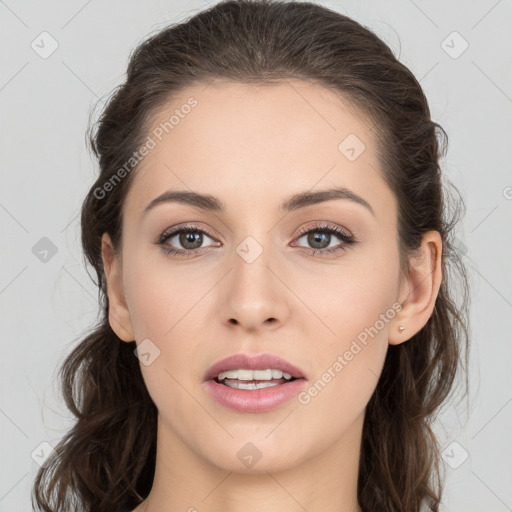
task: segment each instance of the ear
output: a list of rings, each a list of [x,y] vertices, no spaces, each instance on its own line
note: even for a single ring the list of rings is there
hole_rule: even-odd
[[[126,342],[130,342],[134,341],[134,334],[127,305],[125,301],[122,285],[122,269],[119,255],[115,253],[111,239],[107,232],[102,235],[102,248],[101,246],[103,264],[107,287],[109,323],[112,329],[120,339]]]
[[[421,246],[417,255],[410,259],[410,270],[403,280],[400,293],[402,308],[393,319],[389,336],[389,344],[397,345],[411,338],[425,326],[433,312],[442,280],[442,268],[441,264],[442,248],[442,241],[439,231],[429,231],[423,235]],[[399,327],[404,327],[401,333]]]

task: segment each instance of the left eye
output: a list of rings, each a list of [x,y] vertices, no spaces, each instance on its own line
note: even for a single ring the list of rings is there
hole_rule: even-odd
[[[357,242],[354,236],[335,226],[327,225],[318,225],[302,231],[298,241],[302,238],[307,238],[307,243],[312,247],[305,247],[314,255],[330,255],[345,251],[348,247]],[[332,236],[342,241],[331,247]]]
[[[334,232],[330,230],[324,229],[311,229],[306,234],[301,236],[298,240],[303,238],[307,238],[307,243],[310,244],[310,248],[320,250],[329,248],[330,244],[329,242],[333,242],[333,236],[341,240],[341,235]],[[339,246],[339,241],[338,244],[334,244]]]

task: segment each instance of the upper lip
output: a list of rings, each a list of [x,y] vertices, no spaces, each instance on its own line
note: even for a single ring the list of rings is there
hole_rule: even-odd
[[[248,369],[278,369],[290,374],[293,378],[304,378],[303,372],[297,367],[280,357],[272,354],[263,354],[251,355],[242,353],[238,353],[221,360],[212,365],[205,375],[205,380],[210,380],[214,379],[222,372],[227,370]]]

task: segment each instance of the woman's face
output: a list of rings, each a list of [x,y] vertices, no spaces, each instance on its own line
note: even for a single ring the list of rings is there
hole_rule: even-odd
[[[297,79],[266,86],[218,83],[188,87],[153,120],[147,139],[147,153],[140,163],[123,207],[121,280],[126,313],[111,300],[112,314],[117,315],[126,341],[136,340],[140,346],[142,376],[159,413],[159,441],[175,452],[184,451],[221,469],[240,472],[279,471],[305,462],[329,448],[332,455],[357,460],[364,409],[379,379],[391,330],[397,331],[396,313],[402,298],[397,239],[397,213],[395,197],[380,175],[374,135],[366,121],[326,89]],[[272,407],[258,409],[258,400],[242,401],[242,411],[217,401],[210,391],[213,386],[227,399],[259,391],[234,391],[230,386],[204,381],[213,364],[234,354],[276,355],[298,368],[304,377],[302,381],[265,388],[264,392],[282,396],[284,387],[294,386],[292,396]],[[178,191],[207,195],[223,206],[213,210],[211,201],[153,201],[163,194]],[[171,231],[189,226],[197,231],[179,236]],[[316,194],[333,189],[345,190],[331,196]],[[341,236],[324,229],[340,230]]]

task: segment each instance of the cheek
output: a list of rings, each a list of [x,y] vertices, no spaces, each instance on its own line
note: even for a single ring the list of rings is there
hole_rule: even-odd
[[[387,341],[390,320],[394,319],[398,290],[399,272],[398,257],[391,248],[381,247],[378,252],[380,257],[375,258],[370,251],[355,253],[338,264],[301,272],[301,276],[294,288],[298,296],[305,297],[305,302],[312,314],[305,315],[304,322],[315,326],[316,331],[315,338],[320,336],[327,353],[347,349],[351,341],[357,338],[361,341],[377,339]]]
[[[329,292],[317,299],[313,306],[324,313],[322,319],[335,334],[322,328],[325,334],[315,340],[316,351],[309,353],[314,360],[315,371],[307,387],[296,399],[300,405],[298,411],[301,416],[294,414],[294,420],[304,428],[302,434],[305,438],[315,437],[322,446],[328,447],[344,432],[356,432],[350,428],[357,421],[362,421],[362,415],[377,385],[387,352],[389,326],[396,313],[393,307],[393,296],[391,282],[371,278],[367,275],[359,275],[355,271],[350,278],[333,280],[329,284]]]
[[[358,444],[366,407],[376,387],[387,349],[387,344],[376,339],[366,347],[355,348],[354,344],[350,350],[346,344],[338,350],[333,350],[330,361],[302,393],[297,396],[298,406],[293,415],[294,425],[299,425],[301,439],[315,439],[316,452],[333,446],[343,437],[349,436],[354,444]],[[347,349],[352,356],[348,357]],[[284,443],[286,438],[282,437]]]
[[[159,254],[159,251],[154,251],[150,254],[145,254],[141,251],[140,255],[134,252],[127,258],[125,278],[125,294],[136,339],[153,338],[160,340],[171,338],[176,331],[194,315],[194,309],[210,285],[209,279],[205,280],[181,266],[166,260],[164,255]]]
[[[155,258],[148,264],[148,258],[133,251],[125,266],[125,294],[137,343],[145,342],[151,353],[151,363],[147,365],[141,364],[141,370],[149,392],[158,407],[162,407],[168,414],[183,414],[182,397],[186,403],[186,409],[190,409],[190,397],[181,395],[182,386],[189,387],[185,380],[189,379],[193,381],[201,378],[201,369],[195,363],[198,354],[205,350],[201,343],[201,334],[204,339],[207,329],[205,308],[211,307],[210,298],[204,294],[215,284],[211,276],[202,278],[195,275],[191,277],[180,268],[174,267],[161,256]]]
[[[299,294],[307,294],[307,304],[316,315],[308,315],[303,326],[306,332],[313,332],[311,325],[316,325],[314,364],[316,372],[309,387],[299,400],[310,413],[319,413],[326,408],[331,410],[331,418],[341,429],[346,421],[352,420],[364,409],[376,386],[385,358],[388,346],[388,333],[398,306],[396,302],[399,271],[398,257],[393,248],[380,247],[379,258],[362,254],[346,260],[342,265],[322,269],[322,275],[304,273]],[[393,266],[387,262],[397,262]]]

